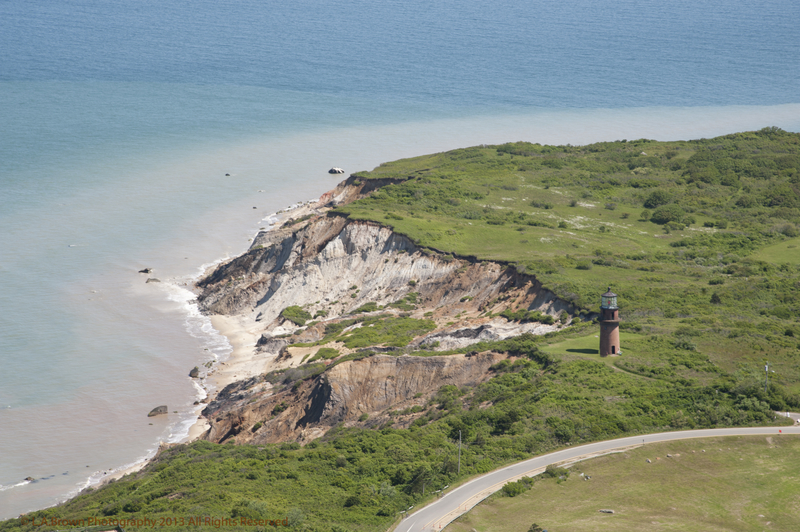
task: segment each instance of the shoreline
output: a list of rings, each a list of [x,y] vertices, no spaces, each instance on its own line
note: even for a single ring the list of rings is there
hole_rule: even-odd
[[[259,355],[254,353],[257,340],[265,330],[263,325],[242,316],[228,316],[215,314],[207,315],[215,331],[226,338],[231,347],[231,351],[227,357],[216,362],[201,381],[201,385],[207,394],[203,404],[207,404],[214,400],[220,391],[232,383],[266,373],[275,357],[267,354]],[[290,218],[297,218],[319,212],[321,199],[330,196],[330,191],[313,200],[293,204],[282,210],[270,215],[265,219],[276,218],[275,222],[269,225],[267,232],[280,228]],[[201,438],[210,429],[210,423],[202,416],[202,409],[198,414],[197,420],[190,426],[188,436],[178,443],[191,443]],[[194,283],[208,275],[224,261],[218,261],[195,279]],[[152,456],[138,468],[129,472],[138,471],[151,461]],[[213,391],[209,392],[206,382],[210,382]],[[254,242],[258,234],[266,231],[260,230],[252,238]]]
[[[275,356],[265,355],[259,357],[253,355],[257,340],[264,331],[262,325],[241,316],[206,315],[216,333],[226,338],[231,348],[230,353],[224,358],[216,361],[205,375],[196,381],[199,386],[207,394],[200,404],[195,421],[189,427],[186,436],[177,442],[169,442],[159,441],[155,450],[148,456],[132,464],[107,473],[93,482],[91,476],[77,493],[56,504],[60,504],[75,497],[89,488],[99,488],[142,470],[156,458],[163,450],[173,446],[192,443],[202,438],[212,426],[202,414],[205,405],[214,400],[218,393],[232,383],[269,372],[268,368]],[[316,199],[292,204],[280,211],[266,216],[264,220],[275,219],[268,227],[267,232],[281,227],[290,217],[295,218],[318,212],[321,198],[328,196],[328,192]],[[236,257],[215,260],[198,274],[192,277],[190,290],[196,294],[196,283],[211,273],[223,263]],[[257,235],[265,231],[259,229],[250,241],[254,241]],[[250,250],[248,246],[240,255]]]

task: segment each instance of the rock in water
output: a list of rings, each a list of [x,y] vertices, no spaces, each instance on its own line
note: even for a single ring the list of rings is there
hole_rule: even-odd
[[[148,274],[152,273],[152,269],[150,268],[145,268],[141,270],[139,270],[139,273]]]
[[[189,376],[192,378],[197,378],[199,375],[199,368],[196,366],[190,371]]]
[[[146,283],[156,283],[161,282],[159,279],[155,278],[148,278],[146,281]]]
[[[167,414],[168,413],[168,409],[167,405],[160,405],[162,406],[158,406],[153,409],[148,413],[148,417],[152,417],[160,415]]]
[[[343,169],[338,167],[332,167],[328,172],[328,173],[333,174],[343,174],[345,173]]]

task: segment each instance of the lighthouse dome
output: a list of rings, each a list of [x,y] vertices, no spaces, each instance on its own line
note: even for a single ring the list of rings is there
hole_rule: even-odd
[[[617,305],[617,294],[613,293],[609,287],[607,292],[601,296],[601,308],[614,309],[618,308]]]

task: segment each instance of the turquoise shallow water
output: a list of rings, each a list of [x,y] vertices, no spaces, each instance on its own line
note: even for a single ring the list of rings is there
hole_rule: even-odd
[[[141,2],[125,6],[86,1],[0,4],[0,341],[0,518],[52,504],[111,470],[146,457],[160,441],[179,441],[196,413],[192,403],[201,393],[186,376],[191,366],[227,354],[228,345],[186,301],[192,296],[182,288],[205,264],[242,251],[271,213],[297,201],[314,198],[337,182],[324,171],[335,165],[350,171],[369,169],[386,160],[469,145],[521,140],[574,144],[622,138],[698,138],[773,125],[800,132],[800,46],[794,36],[799,8],[786,2],[619,2],[607,9],[588,2],[484,5],[474,2],[395,3],[323,2],[268,6],[255,2]],[[144,416],[153,406],[166,403],[179,413],[151,421]],[[146,284],[138,269],[152,267],[162,284]]]

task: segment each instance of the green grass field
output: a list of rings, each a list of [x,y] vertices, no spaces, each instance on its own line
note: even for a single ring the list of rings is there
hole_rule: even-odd
[[[769,530],[790,532],[798,530],[800,519],[800,437],[775,435],[771,437],[735,437],[691,440],[649,445],[620,454],[615,454],[576,464],[567,480],[559,483],[556,479],[538,480],[529,491],[512,498],[495,495],[449,526],[447,532],[526,532],[534,522],[550,532],[577,531],[587,532],[612,530],[616,532],[669,531],[740,532]],[[615,514],[599,513],[599,509],[613,509]],[[591,476],[591,480],[585,481],[579,473]]]
[[[791,263],[796,264],[800,263],[800,237],[783,241],[763,248],[754,253],[753,257],[764,261],[777,264],[786,263]]]
[[[364,179],[392,177],[403,182],[383,188],[370,197],[338,209],[350,217],[385,223],[424,247],[477,259],[503,261],[531,274],[561,298],[572,302],[583,315],[598,311],[599,296],[610,284],[618,295],[623,322],[636,326],[631,331],[674,339],[675,343],[691,344],[724,372],[754,372],[768,360],[776,369],[775,380],[793,393],[800,393],[800,274],[800,136],[769,129],[697,141],[659,142],[645,140],[600,143],[588,146],[544,146],[526,143],[474,147],[387,163],[357,175]],[[638,354],[665,353],[666,349],[630,344],[628,348],[646,348]],[[653,358],[618,364],[664,365]],[[709,381],[690,371],[683,376]]]

